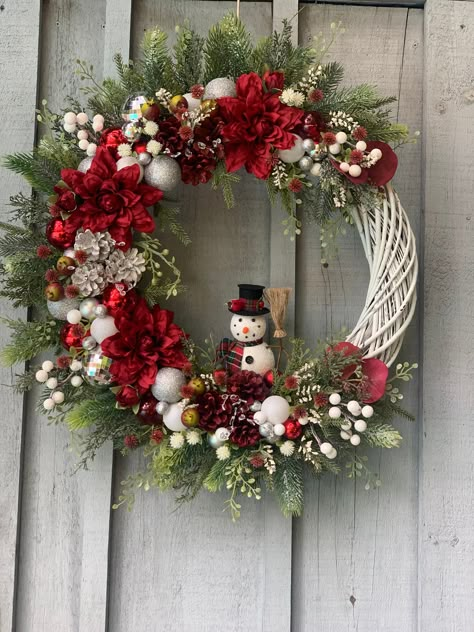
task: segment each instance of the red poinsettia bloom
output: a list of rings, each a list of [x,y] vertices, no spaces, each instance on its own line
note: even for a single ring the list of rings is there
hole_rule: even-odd
[[[139,165],[133,165],[117,171],[116,162],[107,149],[99,147],[95,157],[87,173],[71,169],[62,169],[61,176],[63,180],[81,201],[65,223],[66,230],[73,233],[80,228],[89,229],[94,232],[107,230],[120,245],[119,247],[125,250],[130,247],[132,240],[132,228],[139,232],[152,233],[156,224],[146,209],[159,201],[163,195],[161,191],[146,184],[138,183],[139,175]]]
[[[124,143],[128,143],[127,139],[124,135],[121,128],[117,127],[111,127],[113,128],[108,128],[102,131],[99,142],[101,146],[107,147],[113,156],[117,159],[120,157],[117,151],[119,145]]]
[[[302,110],[282,104],[277,93],[272,90],[265,91],[263,81],[255,72],[239,76],[236,85],[237,97],[225,97],[218,99],[219,113],[225,123],[221,133],[225,142],[224,146],[227,171],[232,172],[244,167],[259,179],[267,179],[272,169],[271,153],[273,149],[290,149],[295,143],[293,131],[305,114]],[[270,85],[280,85],[279,73],[271,73],[266,79]]]
[[[173,323],[173,312],[163,309],[156,304],[151,311],[144,298],[139,298],[131,310],[119,310],[115,316],[115,324],[119,332],[104,340],[102,344],[102,348],[105,355],[113,360],[110,370],[115,382],[119,385],[130,387],[122,391],[119,401],[124,403],[131,401],[135,398],[132,388],[140,395],[146,392],[154,382],[158,369],[162,367],[170,367],[181,368],[186,365],[187,359],[183,352],[182,340],[185,336],[183,330]]]
[[[377,148],[382,151],[382,157],[372,166],[368,168],[363,168],[360,176],[356,177],[350,176],[347,172],[343,172],[340,168],[340,163],[332,159],[331,162],[336,169],[355,184],[363,184],[368,183],[374,186],[383,186],[389,182],[393,177],[397,169],[398,163],[398,157],[390,146],[386,143],[378,141],[367,141],[367,151]]]
[[[284,84],[284,73],[276,71],[273,72],[267,71],[263,74],[263,80],[268,91],[269,90],[279,90],[279,91],[283,90]]]
[[[345,367],[341,374],[341,379],[346,381],[356,370],[358,365],[360,365],[365,379],[364,387],[365,395],[363,401],[365,403],[372,403],[378,401],[384,395],[388,376],[388,368],[386,364],[377,358],[363,358],[361,349],[351,343],[346,341],[342,341],[331,348],[330,351],[342,353],[347,357],[354,356],[355,363]]]
[[[50,208],[50,211],[53,216],[58,216],[64,213],[69,213],[76,209],[77,203],[75,194],[68,188],[63,184],[59,184],[54,187],[54,191],[56,195],[56,199],[54,203]]]

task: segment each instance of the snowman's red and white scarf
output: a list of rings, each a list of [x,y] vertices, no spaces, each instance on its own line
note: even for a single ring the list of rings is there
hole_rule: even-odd
[[[245,348],[256,346],[262,343],[263,338],[253,341],[244,343],[228,338],[224,338],[219,345],[216,355],[216,360],[223,363],[226,370],[231,373],[234,373],[242,370],[242,361]],[[249,370],[251,370],[251,365],[249,365]]]

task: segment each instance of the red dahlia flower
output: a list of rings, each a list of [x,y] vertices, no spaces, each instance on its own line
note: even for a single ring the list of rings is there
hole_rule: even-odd
[[[290,149],[294,144],[293,130],[302,120],[304,112],[297,108],[286,106],[280,102],[278,94],[271,90],[266,92],[261,78],[255,72],[239,76],[236,85],[237,97],[225,97],[218,99],[219,113],[223,120],[222,136],[225,142],[224,147],[227,171],[232,172],[245,166],[247,171],[262,179],[267,179],[272,169],[271,156],[272,149]],[[266,80],[268,88],[278,87],[281,83],[280,73],[269,73]]]
[[[119,310],[115,316],[115,324],[119,332],[104,340],[102,344],[102,348],[105,355],[113,360],[110,370],[115,382],[126,387],[123,394],[117,399],[129,405],[132,400],[138,401],[139,396],[147,391],[154,382],[158,368],[165,367],[181,368],[187,363],[187,359],[183,352],[182,340],[185,336],[183,330],[173,323],[173,313],[156,305],[150,310],[144,298],[139,298],[131,310]],[[131,390],[136,390],[136,396]]]
[[[81,200],[77,208],[64,223],[67,231],[73,233],[80,228],[89,229],[94,232],[107,230],[117,242],[123,244],[119,247],[124,250],[129,249],[132,241],[132,228],[139,232],[152,233],[156,224],[146,209],[162,199],[162,192],[155,188],[145,184],[138,183],[139,173],[139,165],[133,165],[117,171],[116,162],[107,149],[99,147],[89,170],[85,173],[71,169],[64,169],[61,173],[62,179]]]
[[[377,358],[363,358],[361,349],[351,343],[346,341],[342,341],[330,349],[330,351],[343,353],[346,357],[354,356],[355,363],[345,367],[341,374],[341,380],[347,380],[356,370],[359,364],[361,367],[362,373],[365,379],[364,388],[365,392],[364,403],[372,403],[378,401],[384,395],[388,376],[388,368],[386,364]]]

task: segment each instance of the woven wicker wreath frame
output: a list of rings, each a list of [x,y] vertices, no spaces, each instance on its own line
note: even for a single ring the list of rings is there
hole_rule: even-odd
[[[377,357],[390,367],[399,353],[406,330],[414,315],[416,304],[416,290],[418,267],[415,238],[406,213],[398,197],[390,183],[384,187],[385,194],[382,205],[372,208],[359,206],[352,215],[360,236],[365,255],[369,265],[370,277],[365,305],[356,325],[346,340],[363,349],[366,358]]]

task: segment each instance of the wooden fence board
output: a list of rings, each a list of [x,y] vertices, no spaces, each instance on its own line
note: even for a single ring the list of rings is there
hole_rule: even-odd
[[[308,480],[306,491],[306,509],[302,519],[293,521],[293,596],[292,621],[295,632],[327,630],[394,631],[416,630],[417,464],[417,427],[399,422],[406,441],[399,450],[372,454],[370,466],[380,473],[383,483],[381,488],[366,493],[363,482],[348,481],[343,473],[335,480],[329,476],[318,482]],[[329,55],[345,64],[347,84],[366,82],[378,84],[383,95],[398,94],[400,101],[393,114],[416,130],[421,126],[422,40],[422,12],[417,10],[360,7],[317,6],[306,8],[300,16],[300,42],[306,41],[311,33],[328,30],[330,22],[342,21],[347,30],[335,43]],[[319,267],[320,254],[318,230],[308,223],[297,246],[297,334],[313,341],[354,322],[361,309],[366,294],[368,273],[358,235],[349,228],[347,238],[340,240],[339,254],[326,270]],[[420,203],[420,146],[411,145],[400,151],[401,169],[396,182],[401,198],[417,231]],[[415,362],[418,352],[417,341],[418,331],[415,322],[401,355]],[[415,412],[417,408],[417,386],[414,382],[404,403]]]
[[[461,1],[429,0],[426,6],[425,37],[424,126],[425,148],[425,252],[423,401],[424,415],[421,460],[423,466],[420,482],[419,606],[420,610],[419,629],[425,632],[432,630],[471,630],[474,613],[474,540],[472,526],[474,473],[472,419],[473,400],[472,369],[474,354],[473,320],[474,304],[474,244],[473,215],[474,181],[470,167],[471,157],[470,140],[474,135],[474,93],[472,67],[474,56],[474,3]]]
[[[0,73],[5,100],[5,110],[11,109],[11,115],[4,115],[0,121],[1,155],[23,151],[30,151],[34,145],[36,96],[39,36],[40,1],[4,2],[0,14]],[[0,477],[2,484],[0,499],[0,606],[0,631],[5,632],[13,630],[18,535],[20,522],[19,506],[21,493],[23,425],[23,397],[13,394],[14,373],[20,366],[12,369],[0,368],[0,396],[2,404],[2,426],[4,446],[0,454]],[[2,221],[9,221],[7,204],[10,196],[21,190],[28,195],[28,185],[19,177],[1,169],[0,212]],[[1,313],[3,317],[26,317],[26,311],[17,312],[2,298]],[[0,332],[0,347],[7,343],[10,332],[3,326]],[[19,43],[23,53],[19,56]]]

